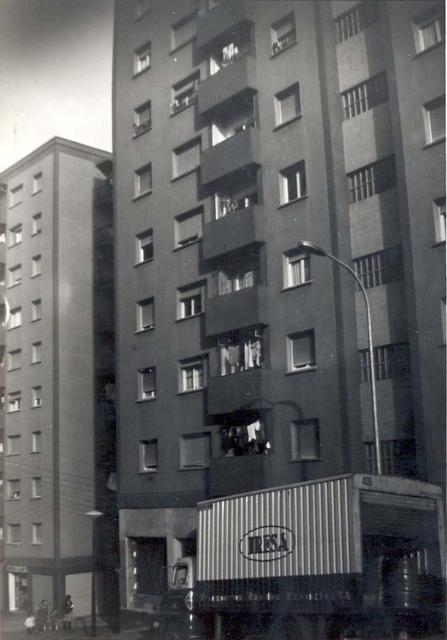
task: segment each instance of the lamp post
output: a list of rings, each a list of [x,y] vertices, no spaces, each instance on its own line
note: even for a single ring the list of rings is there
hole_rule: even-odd
[[[96,546],[96,521],[104,514],[101,512],[96,510],[92,510],[85,513],[92,521],[92,563],[91,586],[91,637],[96,637],[96,563],[97,565],[96,555],[97,551]]]
[[[373,425],[378,475],[382,475],[382,462],[380,444],[380,436],[377,412],[377,403],[375,379],[374,360],[371,314],[369,300],[364,286],[361,280],[350,266],[335,256],[331,254],[312,242],[308,241],[301,241],[297,243],[297,247],[307,253],[328,258],[349,272],[356,281],[362,293],[365,302],[367,321],[368,344],[370,367],[370,380],[371,396]]]

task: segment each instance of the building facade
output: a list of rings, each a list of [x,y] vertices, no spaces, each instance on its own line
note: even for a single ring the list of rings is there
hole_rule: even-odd
[[[363,301],[353,279],[326,259],[296,250],[298,241],[311,240],[353,267],[368,291],[373,317],[374,363],[384,472],[443,482],[444,394],[443,360],[445,355],[443,262],[445,249],[443,14],[438,2],[268,2],[117,0],[115,18],[114,101],[117,357],[119,436],[121,603],[124,608],[150,610],[165,588],[168,569],[177,558],[195,551],[196,503],[202,499],[354,471],[376,471],[369,384],[371,373]]]
[[[10,611],[35,609],[44,597],[52,607],[59,607],[66,592],[72,595],[77,616],[90,612],[90,591],[92,564],[92,525],[85,513],[97,508],[105,514],[98,525],[98,535],[110,528],[115,518],[115,494],[110,483],[115,472],[114,425],[113,261],[111,173],[111,155],[106,152],[59,138],[54,138],[3,172],[0,179],[6,190],[5,221],[6,291],[10,312],[6,333],[4,363],[5,426],[4,437],[4,462],[5,608]],[[108,548],[98,560],[98,571],[116,576],[117,553]]]

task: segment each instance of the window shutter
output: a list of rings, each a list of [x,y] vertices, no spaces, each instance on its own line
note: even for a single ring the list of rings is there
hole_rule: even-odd
[[[201,236],[201,213],[197,213],[190,216],[178,220],[178,243],[180,244],[193,239]]]
[[[308,334],[293,338],[293,367],[296,368],[302,367],[313,363],[314,359],[313,354],[313,338],[312,334]]]

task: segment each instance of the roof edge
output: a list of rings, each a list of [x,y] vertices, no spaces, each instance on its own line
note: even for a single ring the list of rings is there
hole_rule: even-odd
[[[0,180],[2,180],[18,171],[29,163],[59,146],[63,149],[95,157],[96,160],[113,159],[113,154],[111,152],[61,137],[55,136],[32,151],[1,172],[0,173]]]

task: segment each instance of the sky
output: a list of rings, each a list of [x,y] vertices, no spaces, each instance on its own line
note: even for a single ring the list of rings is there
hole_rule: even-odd
[[[0,0],[0,172],[54,136],[59,136],[110,151],[112,143],[111,126],[112,40],[113,0]]]

